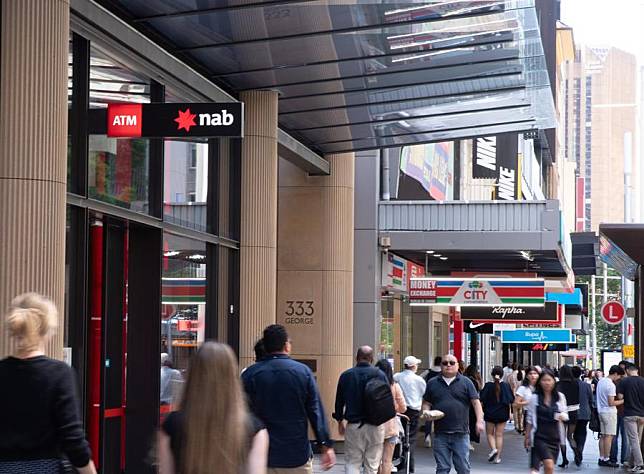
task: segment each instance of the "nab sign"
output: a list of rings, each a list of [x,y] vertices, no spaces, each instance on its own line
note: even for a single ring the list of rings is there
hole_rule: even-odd
[[[107,136],[112,137],[122,138],[127,137],[165,138],[198,137],[202,138],[217,137],[241,137],[243,133],[243,104],[238,101],[228,103],[166,103],[134,104],[128,103],[108,104],[107,115]]]

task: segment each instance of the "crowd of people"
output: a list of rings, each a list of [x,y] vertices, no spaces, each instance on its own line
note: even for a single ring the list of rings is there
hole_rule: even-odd
[[[512,422],[516,431],[524,436],[527,471],[552,473],[560,456],[560,467],[567,468],[569,448],[576,466],[581,466],[589,428],[599,434],[599,466],[616,467],[621,464],[633,473],[644,473],[641,444],[644,421],[644,382],[636,366],[626,361],[611,367],[607,374],[564,365],[558,369],[510,365],[493,368],[486,384],[475,366],[464,367],[453,354],[435,358],[430,369],[418,375],[421,360],[411,355],[403,360],[404,369],[395,375],[388,359],[374,360],[374,349],[364,345],[357,350],[355,365],[343,372],[338,380],[333,415],[339,436],[344,439],[345,474],[389,474],[393,472],[415,472],[416,439],[421,429],[425,434],[425,446],[432,446],[438,474],[448,474],[453,467],[458,474],[470,473],[470,453],[484,434],[490,449],[487,459],[490,463],[502,463],[507,422]],[[291,342],[284,326],[275,324],[268,326],[255,346],[256,362],[240,372],[234,352],[224,343],[206,342],[193,354],[176,409],[165,417],[158,436],[158,465],[160,474],[198,474],[215,472],[225,474],[313,474],[313,451],[309,436],[309,425],[314,435],[322,469],[329,470],[336,462],[333,439],[314,374],[307,366],[290,358]],[[44,347],[57,322],[56,307],[48,300],[34,293],[15,298],[5,321],[16,352],[0,362],[0,381],[13,389],[0,391],[0,404],[11,409],[0,413],[0,473],[68,473],[71,466],[82,474],[96,473],[78,412],[73,370],[64,363],[45,357]],[[180,377],[165,354],[162,358],[161,404],[172,404],[170,384]]]

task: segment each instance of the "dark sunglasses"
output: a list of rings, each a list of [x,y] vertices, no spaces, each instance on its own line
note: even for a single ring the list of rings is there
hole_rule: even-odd
[[[457,362],[455,361],[444,361],[440,364],[443,366],[447,366],[449,365],[453,366],[457,364]]]

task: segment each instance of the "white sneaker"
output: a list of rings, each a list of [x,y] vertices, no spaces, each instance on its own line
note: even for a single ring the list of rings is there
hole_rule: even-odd
[[[469,449],[470,451],[474,451],[475,449],[474,445],[471,443],[470,442]]]
[[[431,436],[426,436],[424,440],[424,445],[426,448],[430,448],[431,446]]]
[[[391,467],[391,471],[392,473],[394,472],[398,472],[397,468],[394,466]]]
[[[644,473],[644,466],[636,466],[628,470],[628,472],[636,474],[640,474]]]
[[[488,462],[493,463],[496,458],[498,453],[497,449],[492,449],[489,454],[488,457]]]
[[[500,458],[497,456],[493,462],[495,464],[500,464],[501,462],[501,458]]]

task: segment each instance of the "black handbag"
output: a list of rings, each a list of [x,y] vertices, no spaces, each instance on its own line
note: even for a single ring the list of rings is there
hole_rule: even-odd
[[[591,415],[589,423],[589,429],[594,432],[599,433],[601,428],[598,412],[596,408],[591,408]]]
[[[0,474],[74,474],[76,471],[71,464],[60,459],[41,459],[37,460],[11,461],[0,461]]]

